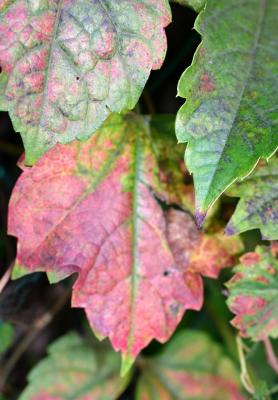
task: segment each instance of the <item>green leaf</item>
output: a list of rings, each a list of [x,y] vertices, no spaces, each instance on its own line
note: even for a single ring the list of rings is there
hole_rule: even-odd
[[[204,6],[206,2],[206,0],[172,0],[172,1],[177,3],[183,6],[187,6],[193,8],[196,12],[200,12],[201,10]]]
[[[11,345],[13,340],[14,330],[13,326],[8,323],[6,323],[0,322],[0,354],[5,352],[10,346]]]
[[[196,191],[196,214],[201,224],[207,210],[228,186],[239,178],[243,178],[249,173],[260,158],[268,159],[278,147],[277,122],[278,110],[277,112],[278,94],[277,86],[278,68],[277,58],[278,48],[278,26],[276,18],[278,11],[278,2],[274,0],[256,0],[244,2],[220,0],[210,0],[196,20],[195,28],[202,36],[202,42],[196,53],[192,64],[181,77],[178,88],[178,94],[187,100],[178,113],[176,124],[176,131],[179,142],[188,142],[185,158],[188,169],[193,173]]]
[[[152,69],[159,69],[164,59],[167,45],[164,27],[169,24],[171,17],[170,8],[167,0],[134,0],[116,1],[112,0],[100,1],[81,0],[75,1],[16,0],[0,2],[0,64],[4,73],[6,84],[4,96],[0,102],[2,109],[9,111],[15,130],[21,133],[26,149],[26,164],[32,164],[49,148],[58,142],[65,143],[75,139],[86,139],[96,130],[111,112],[120,112],[134,108]],[[0,81],[0,91],[3,92],[3,86]]]
[[[164,347],[160,355],[143,359],[141,363],[142,367],[142,375],[139,380],[136,393],[136,400],[181,400],[185,399],[189,400],[193,399],[220,400],[242,400],[244,397],[240,394],[239,387],[239,375],[230,359],[224,355],[224,353],[220,346],[215,343],[205,334],[195,331],[188,330],[175,336],[169,344]]]
[[[278,262],[275,256],[275,250],[273,246],[273,255],[269,248],[260,246],[256,248],[256,252],[247,253],[240,258],[241,264],[235,268],[235,274],[231,280],[225,285],[229,288],[228,305],[231,310],[236,316],[231,322],[240,332],[245,337],[249,337],[255,340],[262,340],[269,336],[274,338],[278,338]]]
[[[120,377],[118,372],[120,364],[120,359],[118,355],[112,352],[102,353],[98,355],[91,344],[84,341],[77,334],[72,332],[60,338],[48,348],[48,356],[40,362],[31,372],[28,378],[29,384],[20,397],[20,400],[33,400],[46,399],[65,400],[69,399],[74,400],[87,399],[100,400],[112,400],[117,398],[124,390],[129,382],[130,374],[123,378]]]
[[[258,168],[243,181],[236,184],[229,190],[227,194],[236,197],[240,197],[240,200],[233,215],[226,228],[226,234],[237,234],[252,229],[260,229],[264,238],[271,240],[278,239],[278,159],[273,156],[269,163]]]

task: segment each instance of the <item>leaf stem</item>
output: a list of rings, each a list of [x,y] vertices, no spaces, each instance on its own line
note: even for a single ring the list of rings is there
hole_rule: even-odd
[[[267,357],[268,362],[269,364],[273,369],[278,376],[278,360],[276,355],[273,349],[272,344],[269,338],[267,338],[263,341]]]
[[[71,291],[67,291],[64,296],[59,297],[59,300],[55,303],[53,307],[41,316],[35,320],[31,327],[21,341],[6,363],[3,371],[1,371],[0,384],[0,393],[3,392],[6,385],[6,382],[10,374],[19,360],[31,344],[36,338],[40,332],[42,330],[52,321],[54,317],[61,309],[67,302],[70,296]]]
[[[255,392],[255,388],[252,382],[248,371],[245,357],[244,352],[244,346],[241,338],[238,334],[236,338],[236,339],[238,354],[240,363],[241,373],[240,375],[241,381],[244,387],[247,391],[249,393],[253,395]]]

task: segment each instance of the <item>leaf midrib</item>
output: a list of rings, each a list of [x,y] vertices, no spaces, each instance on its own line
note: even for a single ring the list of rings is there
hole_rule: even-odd
[[[138,282],[139,281],[138,276],[139,265],[138,260],[138,219],[139,215],[138,208],[139,208],[138,203],[139,193],[138,186],[140,170],[141,158],[142,160],[141,153],[140,135],[137,135],[135,144],[134,149],[135,156],[134,167],[134,176],[132,204],[132,255],[131,278],[131,291],[130,314],[130,325],[129,329],[128,342],[127,355],[132,357],[132,348],[134,340],[134,329],[136,297],[137,294]]]
[[[40,111],[38,123],[38,129],[39,131],[42,124],[42,119],[44,114],[44,110],[47,97],[47,90],[49,82],[49,72],[51,64],[52,64],[54,49],[56,38],[58,31],[59,25],[62,9],[63,3],[64,5],[64,0],[59,0],[58,6],[57,9],[56,16],[52,38],[50,42],[49,55],[48,54],[47,66],[45,72],[44,88],[42,98],[42,104],[40,108]]]
[[[259,18],[258,27],[255,33],[255,37],[254,42],[253,49],[251,53],[250,62],[246,77],[245,83],[242,88],[238,101],[238,106],[237,106],[232,120],[230,125],[231,127],[225,141],[225,143],[218,158],[218,162],[211,178],[209,186],[208,186],[206,199],[210,197],[210,188],[214,185],[215,177],[218,172],[218,167],[219,163],[228,144],[229,138],[234,126],[235,126],[235,121],[238,115],[246,89],[247,89],[256,56],[259,45],[259,40],[261,35],[263,23],[265,15],[266,5],[267,0],[259,0],[260,5],[259,9],[260,11]],[[238,177],[231,182],[225,186],[221,193],[218,194],[214,201],[209,201],[211,202],[206,203],[206,201],[203,202],[204,206],[203,208],[208,208],[213,205],[214,202],[220,197],[222,193],[238,179]],[[250,169],[251,170],[253,169],[253,165]]]

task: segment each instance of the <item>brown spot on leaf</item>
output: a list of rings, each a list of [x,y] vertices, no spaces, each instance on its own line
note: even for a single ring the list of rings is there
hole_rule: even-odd
[[[211,92],[214,90],[215,86],[210,75],[206,73],[201,78],[201,80],[200,89],[204,92],[210,93]]]

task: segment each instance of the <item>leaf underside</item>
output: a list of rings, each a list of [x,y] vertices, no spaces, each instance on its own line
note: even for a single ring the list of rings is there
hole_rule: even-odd
[[[272,157],[269,163],[259,167],[243,181],[235,184],[228,193],[230,196],[241,197],[233,215],[226,228],[226,234],[237,234],[252,229],[260,229],[264,239],[273,240],[278,240],[278,158]]]
[[[196,53],[192,64],[181,77],[178,88],[178,94],[187,100],[178,113],[176,124],[176,131],[179,142],[188,142],[185,157],[187,168],[193,173],[196,193],[196,213],[200,220],[207,210],[228,186],[237,179],[246,176],[257,162],[260,157],[268,159],[278,147],[277,122],[278,113],[277,108],[278,99],[277,82],[278,70],[277,57],[278,49],[276,16],[278,12],[278,4],[276,0],[249,0],[242,2],[235,0],[210,0],[197,19],[195,27],[202,36],[202,42]]]
[[[78,400],[82,399],[107,400],[114,400],[123,392],[128,383],[129,377],[124,378],[120,378],[118,371],[119,367],[119,358],[115,353],[111,352],[102,353],[100,360],[91,344],[84,341],[75,332],[71,332],[60,338],[50,345],[48,352],[48,356],[40,362],[31,372],[28,377],[29,384],[20,397],[19,400],[62,400],[67,399]]]
[[[73,306],[84,307],[93,330],[99,338],[108,336],[114,348],[122,352],[124,361],[123,371],[129,368],[136,355],[154,338],[164,343],[173,332],[186,309],[200,310],[203,299],[201,274],[216,278],[220,269],[233,264],[232,251],[223,246],[212,236],[205,236],[198,231],[191,214],[168,206],[164,209],[160,203],[173,198],[173,192],[168,196],[168,185],[160,181],[156,150],[157,146],[153,146],[152,140],[159,135],[151,136],[147,118],[130,115],[124,116],[112,115],[91,139],[86,142],[75,141],[67,145],[57,145],[43,156],[33,168],[26,168],[16,185],[9,205],[9,233],[18,238],[17,265],[30,272],[38,270],[46,271],[56,281],[77,271],[78,277],[73,288]]]
[[[155,400],[159,399],[164,400],[169,400],[184,399],[191,400],[195,399],[220,400],[243,400],[244,398],[241,394],[239,388],[239,376],[232,362],[223,353],[221,347],[212,341],[208,336],[203,333],[188,330],[175,336],[159,356],[146,359],[145,367],[138,383],[136,397],[137,400]]]
[[[235,274],[231,280],[226,284],[229,290],[228,305],[230,309],[236,316],[231,322],[240,332],[245,337],[249,337],[256,341],[263,340],[268,337],[278,338],[278,264],[276,252],[261,246],[256,248],[256,252],[247,253],[240,258],[241,264],[235,268]]]
[[[86,139],[96,130],[111,112],[120,112],[134,108],[151,70],[159,68],[163,61],[166,49],[166,37],[163,28],[168,25],[171,19],[170,8],[167,0],[125,0],[120,2],[111,0],[84,0],[72,1],[54,0],[50,1],[40,0],[13,0],[0,3],[0,64],[2,68],[0,83],[0,108],[9,111],[15,130],[21,132],[26,152],[26,163],[31,165],[49,148],[58,142],[65,143],[75,139]]]

